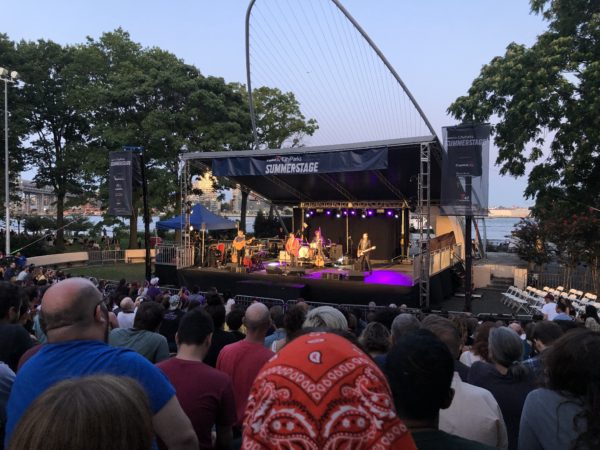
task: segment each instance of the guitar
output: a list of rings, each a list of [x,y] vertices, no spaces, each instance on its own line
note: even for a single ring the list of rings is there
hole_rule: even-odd
[[[372,246],[372,247],[366,249],[361,251],[362,250],[358,250],[357,255],[359,258],[365,254],[371,251],[376,249],[376,246]]]
[[[234,240],[233,242],[233,246],[236,251],[239,251],[243,249],[246,245],[251,243],[254,239],[255,238],[249,238],[251,239]]]

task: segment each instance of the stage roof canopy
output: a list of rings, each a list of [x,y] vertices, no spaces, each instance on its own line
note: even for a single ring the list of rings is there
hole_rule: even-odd
[[[330,146],[219,152],[191,152],[183,154],[183,160],[211,170],[214,176],[224,177],[247,188],[277,205],[316,205],[322,202],[359,203],[374,203],[405,204],[416,201],[420,166],[421,144],[430,144],[431,155],[430,172],[430,194],[432,203],[438,203],[440,198],[442,149],[435,135],[412,138]]]

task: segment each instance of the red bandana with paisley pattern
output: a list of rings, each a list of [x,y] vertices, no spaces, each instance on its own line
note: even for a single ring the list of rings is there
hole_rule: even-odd
[[[370,358],[346,339],[330,333],[318,332],[298,337],[285,347],[262,368],[252,387],[245,416],[242,448],[248,450],[268,449],[287,450],[291,449],[314,450],[344,449],[348,450],[417,449],[406,427],[395,414],[389,387],[384,375]]]

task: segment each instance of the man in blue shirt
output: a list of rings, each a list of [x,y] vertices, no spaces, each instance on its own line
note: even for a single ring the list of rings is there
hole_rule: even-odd
[[[168,448],[185,449],[198,449],[198,442],[190,421],[183,411],[175,395],[174,389],[159,369],[133,351],[111,347],[106,344],[108,332],[108,312],[100,293],[90,281],[82,278],[72,278],[57,283],[47,290],[42,301],[41,318],[49,342],[21,368],[15,380],[7,406],[6,447],[19,420],[31,403],[44,391],[56,383],[65,379],[101,373],[130,377],[138,381],[146,391],[152,412],[154,430]]]
[[[568,314],[567,313],[567,307],[565,303],[559,301],[556,306],[556,310],[557,314],[554,318],[553,321],[559,321],[564,320],[571,321],[574,319]]]

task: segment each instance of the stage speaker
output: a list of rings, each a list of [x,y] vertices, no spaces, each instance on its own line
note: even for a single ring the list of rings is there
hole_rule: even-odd
[[[336,261],[343,257],[343,249],[341,245],[336,245],[331,247],[330,254],[330,259],[334,261]]]
[[[342,280],[345,278],[346,274],[342,272],[324,272],[320,275],[322,279],[333,280]]]
[[[279,275],[283,274],[283,270],[278,266],[268,266],[267,264],[266,269],[267,274],[274,275]]]
[[[364,281],[365,277],[364,273],[362,271],[358,271],[355,270],[351,271],[350,271],[348,275],[348,279],[351,281]]]
[[[307,270],[301,267],[292,267],[288,269],[288,275],[293,276],[304,276]]]

